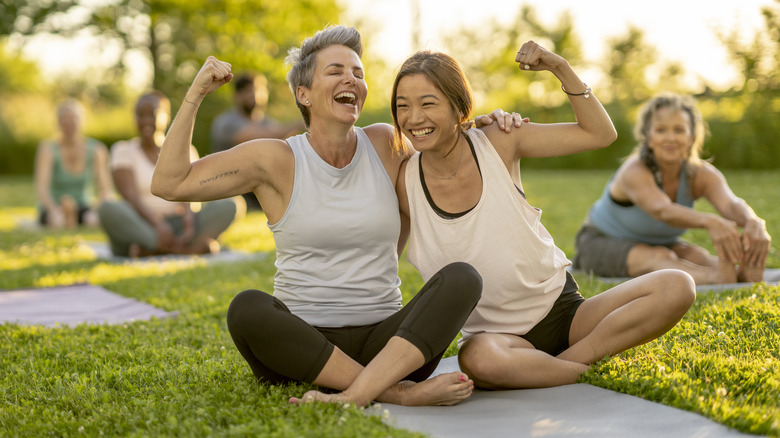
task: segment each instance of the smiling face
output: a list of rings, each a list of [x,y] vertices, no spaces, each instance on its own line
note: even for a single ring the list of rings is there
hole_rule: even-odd
[[[59,117],[58,121],[63,137],[68,138],[72,138],[80,134],[82,126],[80,110],[74,105],[62,106],[59,112]]]
[[[655,158],[658,162],[678,162],[688,158],[694,141],[694,135],[692,131],[690,115],[685,110],[669,107],[665,107],[657,110],[652,120],[647,138],[647,147],[654,152]]]
[[[455,142],[460,131],[459,119],[447,97],[424,74],[413,74],[402,77],[398,83],[395,102],[397,122],[403,133],[412,143],[413,147],[418,151],[433,150],[444,148],[451,148]]]
[[[164,134],[166,128],[169,120],[169,115],[166,109],[161,104],[159,99],[152,95],[147,95],[140,98],[136,106],[136,121],[139,134],[142,139],[153,139],[156,134]]]
[[[334,45],[324,49],[317,53],[311,88],[298,86],[297,96],[300,103],[309,107],[312,123],[322,120],[329,120],[352,125],[358,120],[367,95],[367,87],[364,77],[364,72],[362,64],[358,55],[348,47],[340,45]]]

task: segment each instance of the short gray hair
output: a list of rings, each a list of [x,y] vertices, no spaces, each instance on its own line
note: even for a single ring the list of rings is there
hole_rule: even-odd
[[[287,80],[295,99],[297,105],[303,117],[305,125],[309,127],[310,117],[308,107],[302,105],[298,102],[296,92],[298,86],[311,87],[312,84],[317,52],[334,45],[342,45],[350,48],[362,59],[362,43],[360,34],[355,28],[342,25],[335,25],[324,28],[302,42],[300,47],[290,49],[285,62],[292,67],[287,76]]]

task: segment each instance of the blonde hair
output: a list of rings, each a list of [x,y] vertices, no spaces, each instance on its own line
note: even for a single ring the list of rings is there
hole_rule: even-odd
[[[634,129],[634,134],[637,144],[630,156],[638,156],[643,163],[653,172],[657,184],[662,184],[659,170],[653,152],[648,146],[648,139],[654,118],[659,110],[668,108],[674,110],[683,111],[689,115],[691,132],[694,138],[686,159],[686,169],[690,176],[694,176],[702,161],[701,154],[705,138],[708,134],[706,125],[693,97],[680,95],[672,93],[662,93],[654,97],[644,105],[640,111]]]

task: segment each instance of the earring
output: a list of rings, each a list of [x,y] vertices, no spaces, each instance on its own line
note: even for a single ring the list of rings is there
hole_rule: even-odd
[[[306,100],[306,103],[307,105],[311,103],[310,102],[309,100]]]

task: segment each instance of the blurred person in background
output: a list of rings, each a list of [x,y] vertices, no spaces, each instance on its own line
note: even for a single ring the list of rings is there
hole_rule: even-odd
[[[661,269],[672,268],[683,270],[691,275],[697,284],[748,282],[762,281],[771,240],[764,222],[744,200],[734,194],[722,173],[710,163],[699,158],[706,132],[705,123],[692,97],[673,94],[661,94],[651,99],[640,112],[634,132],[638,145],[609,180],[601,196],[590,209],[585,222],[576,237],[574,268],[607,277],[634,277]],[[716,255],[699,246],[683,240],[680,236],[689,228],[702,228],[709,233]],[[704,197],[718,213],[707,213],[694,210],[694,200]]]
[[[151,181],[170,118],[170,103],[167,97],[159,91],[153,91],[140,96],[135,107],[135,117],[139,135],[129,140],[119,141],[110,148],[110,164],[115,186],[122,197],[122,201],[105,203],[99,208],[100,221],[110,240],[112,251],[115,256],[135,257],[166,254],[204,254],[218,252],[220,248],[216,238],[236,219],[243,216],[245,205],[242,198],[225,199],[207,203],[171,202],[153,195],[150,190]],[[191,144],[188,149],[189,160],[198,160],[198,153]]]
[[[34,172],[35,187],[39,203],[39,224],[55,228],[73,228],[80,225],[98,226],[97,205],[108,199],[111,193],[111,187],[108,166],[108,152],[104,144],[94,138],[84,137],[82,130],[85,111],[81,103],[74,99],[69,99],[62,102],[57,109],[57,117],[59,132],[57,138],[43,141],[37,149]]]

